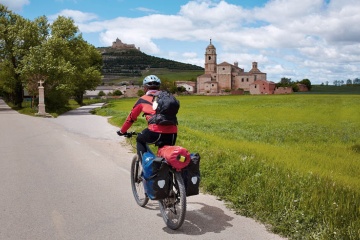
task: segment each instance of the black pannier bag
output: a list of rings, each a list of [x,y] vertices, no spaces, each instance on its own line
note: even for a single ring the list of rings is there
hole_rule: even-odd
[[[186,190],[186,196],[190,196],[197,195],[199,194],[200,174],[200,155],[197,153],[191,153],[190,158],[191,156],[191,160],[189,164],[189,165],[182,170],[182,175],[184,182]]]
[[[170,188],[169,165],[165,162],[163,158],[156,157],[151,154],[145,153],[143,157],[143,174],[145,191],[148,197],[152,200],[158,200],[163,199],[169,196]]]

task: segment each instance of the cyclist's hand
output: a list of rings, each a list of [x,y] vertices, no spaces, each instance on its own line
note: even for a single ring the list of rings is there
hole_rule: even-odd
[[[119,130],[118,129],[117,134],[120,136],[126,136],[127,135],[126,131],[125,133],[123,133]]]

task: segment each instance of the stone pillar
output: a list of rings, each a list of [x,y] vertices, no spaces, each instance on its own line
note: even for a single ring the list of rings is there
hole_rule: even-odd
[[[38,83],[39,83],[39,88],[38,86],[39,92],[39,98],[38,111],[37,115],[46,116],[47,114],[45,110],[44,95],[44,87],[42,86],[43,82],[43,81],[40,80]]]

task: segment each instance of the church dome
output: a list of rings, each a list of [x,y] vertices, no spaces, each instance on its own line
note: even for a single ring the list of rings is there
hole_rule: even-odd
[[[207,49],[216,49],[214,45],[213,46],[212,42],[210,38],[210,43],[207,47]]]

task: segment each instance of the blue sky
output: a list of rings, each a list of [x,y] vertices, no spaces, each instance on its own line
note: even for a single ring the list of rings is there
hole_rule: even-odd
[[[178,0],[70,0],[0,0],[0,2],[19,15],[32,20],[45,14],[51,22],[59,15],[73,18],[85,40],[97,47],[109,46],[119,37],[124,43],[133,44],[147,54],[183,62],[204,66],[204,54],[210,38],[217,50],[218,63],[227,62],[232,64],[236,62],[246,71],[250,71],[253,61],[257,61],[260,70],[267,73],[269,81],[279,82],[282,77],[288,77],[294,80],[310,79],[313,84],[319,84],[328,81],[330,85],[335,80],[345,80],[360,77],[360,0],[228,0],[224,1],[214,0],[196,0],[190,1]]]

